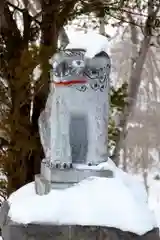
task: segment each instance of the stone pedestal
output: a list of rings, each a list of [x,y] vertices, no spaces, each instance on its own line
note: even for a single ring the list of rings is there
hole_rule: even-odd
[[[49,166],[48,162],[42,161],[41,166],[41,174],[35,176],[35,186],[36,192],[38,195],[42,195],[47,194],[49,193],[51,189],[64,189],[73,185],[89,177],[95,176],[96,177],[104,177],[108,178],[113,177],[113,172],[110,170],[98,170],[94,167],[85,165],[82,165],[79,169],[79,165],[74,165],[70,168],[57,168]]]
[[[7,201],[2,204],[0,211],[0,226],[2,230],[2,236],[3,240],[74,240],[78,239],[85,240],[160,240],[159,233],[158,229],[154,229],[142,236],[137,235],[129,232],[125,232],[115,228],[92,226],[59,225],[39,224],[31,224],[25,225],[16,223],[10,220],[8,216],[9,206]]]
[[[8,203],[6,200],[2,205],[0,212],[0,225],[2,232],[2,236],[3,240],[74,240],[78,239],[85,240],[160,240],[159,235],[159,230],[156,228],[142,236],[137,235],[130,232],[125,232],[119,229],[115,228],[104,227],[96,226],[92,226],[60,225],[50,225],[46,223],[38,224],[29,224],[25,225],[14,222],[9,218],[8,213],[10,208]]]
[[[30,224],[26,226],[24,225],[17,225],[14,223],[11,223],[2,230],[2,235],[4,240],[74,240],[78,239],[83,240],[159,240],[159,237],[155,230],[142,236],[138,236],[131,233],[125,232],[119,230],[114,228],[93,227],[85,226],[87,227],[79,226],[60,226],[42,225],[38,225]]]
[[[76,239],[85,240],[160,240],[159,236],[158,231],[157,229],[154,229],[150,232],[149,232],[142,236],[139,236],[135,234],[127,232],[124,232],[120,230],[115,228],[104,227],[100,227],[94,226],[96,227],[88,226],[66,226],[62,225],[62,226],[51,225],[41,224],[42,225],[36,224],[29,224],[27,225],[17,224],[9,220],[6,225],[2,227],[2,234],[3,240],[78,240]]]

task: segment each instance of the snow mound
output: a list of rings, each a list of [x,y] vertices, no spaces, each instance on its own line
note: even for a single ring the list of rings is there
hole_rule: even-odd
[[[64,190],[53,190],[47,195],[41,196],[35,195],[34,184],[33,182],[21,188],[11,195],[8,200],[10,204],[10,208],[9,215],[12,220],[16,222],[25,224],[34,223],[40,223],[62,225],[82,225],[115,227],[124,231],[132,232],[141,235],[153,229],[156,225],[153,213],[148,208],[144,192],[139,190],[142,188],[138,186],[138,181],[134,183],[134,179],[132,177],[120,170],[110,160],[106,163],[100,164],[97,168],[103,168],[112,169],[114,173],[114,178],[103,178],[91,177],[82,181],[74,186]]]
[[[126,186],[127,187],[131,190],[134,197],[140,201],[147,203],[148,199],[147,193],[144,185],[143,180],[141,182],[140,179],[136,176],[134,176],[121,170],[121,169],[116,167],[116,166],[110,158],[109,158],[107,162],[99,164],[99,169],[109,169],[113,171],[116,178],[120,178]]]
[[[77,48],[86,50],[85,56],[89,58],[93,58],[94,56],[102,51],[104,51],[108,53],[109,55],[109,43],[108,39],[104,36],[93,32],[86,33],[76,32],[75,34],[75,31],[73,32],[70,31],[68,35],[70,43],[67,45],[66,50],[68,47],[68,49],[72,48],[73,49],[77,49]]]

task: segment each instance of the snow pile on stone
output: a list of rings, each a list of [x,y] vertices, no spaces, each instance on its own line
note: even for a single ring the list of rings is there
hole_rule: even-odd
[[[138,201],[143,201],[145,204],[148,200],[148,198],[146,190],[144,186],[143,178],[141,181],[138,177],[134,176],[125,172],[119,168],[116,167],[116,166],[111,159],[108,159],[108,161],[104,163],[98,165],[99,169],[109,169],[113,171],[115,176],[123,181],[123,184],[130,189],[131,189],[132,193]]]
[[[98,34],[94,32],[90,32],[86,34],[80,32],[70,31],[68,35],[70,44],[67,45],[66,49],[85,49],[86,51],[85,56],[89,58],[91,58],[102,51],[104,51],[108,53],[109,55],[109,42],[105,36]]]
[[[23,187],[11,195],[8,200],[10,205],[9,217],[16,222],[25,224],[34,223],[41,223],[62,225],[60,224],[69,225],[80,225],[101,226],[114,227],[125,231],[129,231],[141,235],[153,229],[156,225],[154,217],[148,208],[146,198],[145,192],[140,184],[132,177],[117,168],[116,167],[110,159],[107,163],[100,164],[97,168],[105,168],[112,169],[114,173],[114,178],[103,178],[91,177],[65,190],[53,190],[47,195],[41,196],[35,195],[34,183],[31,183]]]

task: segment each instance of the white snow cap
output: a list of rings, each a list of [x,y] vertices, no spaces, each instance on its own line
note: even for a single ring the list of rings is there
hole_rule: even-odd
[[[135,180],[135,178],[128,174],[118,169],[110,159],[108,162],[99,165],[97,169],[112,169],[114,173],[114,178],[103,178],[91,177],[65,190],[52,190],[48,195],[40,196],[36,195],[34,183],[31,183],[21,188],[10,196],[8,200],[10,204],[9,217],[15,222],[24,224],[35,223],[43,223],[61,225],[69,225],[71,224],[76,225],[105,226],[112,227],[142,235],[151,230],[157,225],[153,214],[148,208],[146,195],[141,183]]]
[[[92,32],[87,33],[77,32],[76,31],[72,32],[70,31],[68,34],[69,39],[70,43],[67,45],[66,49],[74,49],[78,48],[86,50],[85,56],[89,58],[93,58],[94,56],[102,51],[104,51],[108,53],[109,55],[109,44],[108,40],[105,36]]]

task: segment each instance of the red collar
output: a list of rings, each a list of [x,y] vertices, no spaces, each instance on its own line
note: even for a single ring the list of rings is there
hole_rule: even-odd
[[[88,82],[84,79],[80,79],[82,80],[73,80],[63,81],[57,82],[53,81],[54,84],[57,85],[65,86],[66,85],[82,84],[86,84]]]

